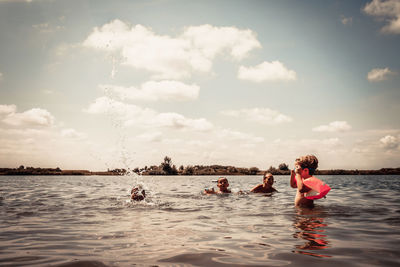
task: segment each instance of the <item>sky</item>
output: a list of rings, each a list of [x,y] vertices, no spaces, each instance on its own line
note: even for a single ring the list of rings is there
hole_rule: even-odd
[[[109,168],[130,168],[157,165],[168,155],[176,165],[229,165],[264,169],[284,163],[292,167],[295,159],[301,155],[314,154],[319,158],[319,169],[376,169],[386,167],[400,167],[400,0],[257,1],[234,0],[208,1],[156,0],[139,1],[0,0],[0,167],[28,166],[73,169],[105,170]]]

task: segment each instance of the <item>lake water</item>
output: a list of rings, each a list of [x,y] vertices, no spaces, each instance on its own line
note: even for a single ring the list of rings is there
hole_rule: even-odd
[[[0,266],[202,266],[400,266],[400,176],[321,176],[332,188],[326,199],[316,201],[316,207],[312,210],[298,210],[293,205],[295,190],[289,187],[289,176],[276,176],[274,186],[279,192],[272,195],[258,194],[202,195],[201,191],[206,187],[217,186],[213,181],[218,177],[202,176],[137,177],[127,176],[0,176]],[[262,176],[228,176],[232,191],[247,190],[261,182]],[[142,183],[147,191],[148,197],[145,202],[131,203],[129,197],[131,186],[137,182]]]

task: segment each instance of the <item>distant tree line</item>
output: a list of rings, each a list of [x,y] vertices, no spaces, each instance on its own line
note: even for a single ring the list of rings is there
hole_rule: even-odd
[[[26,168],[22,165],[17,168],[0,168],[0,175],[91,175],[96,174],[95,172],[91,172],[87,170],[61,170],[59,167],[55,168],[42,168],[26,167]]]
[[[133,172],[140,175],[223,175],[261,175],[267,172],[269,172],[275,175],[290,175],[289,165],[285,163],[279,164],[277,168],[272,166],[265,170],[261,170],[256,167],[245,168],[232,166],[212,165],[189,165],[185,166],[181,165],[177,168],[175,164],[173,164],[171,158],[167,156],[165,156],[163,161],[158,165],[146,166],[142,168],[137,167],[131,170],[130,169],[120,168],[103,171],[94,172],[86,170],[61,170],[59,167],[55,168],[41,168],[25,167],[22,165],[17,168],[0,168],[0,175],[110,175],[114,176],[119,175],[125,175]],[[346,170],[342,169],[322,170],[316,170],[316,175],[400,175],[400,168],[384,168],[377,170]]]
[[[181,165],[177,168],[172,162],[171,157],[165,156],[163,161],[160,165],[146,166],[143,168],[134,168],[133,172],[143,175],[255,175],[260,174],[263,172],[256,167],[246,168],[242,168],[233,166],[211,165],[207,166],[203,165],[189,165],[185,166]]]
[[[42,168],[26,167],[26,168],[22,165],[17,168],[0,168],[0,174],[7,175],[57,175],[61,174],[62,170],[59,168]]]
[[[265,170],[261,170],[257,167],[243,168],[231,166],[213,165],[191,165],[176,167],[172,162],[171,158],[166,155],[160,165],[146,166],[143,168],[134,168],[133,172],[143,175],[260,175],[269,172],[275,175],[290,175],[290,169],[288,164],[284,163],[279,164],[277,168],[272,166]],[[345,170],[341,169],[323,170],[316,170],[316,175],[400,175],[400,168],[384,168],[377,170]]]

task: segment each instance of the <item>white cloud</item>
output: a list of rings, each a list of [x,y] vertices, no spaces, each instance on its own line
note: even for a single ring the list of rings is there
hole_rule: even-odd
[[[191,119],[187,118],[180,114],[174,113],[159,113],[149,121],[153,125],[159,127],[166,127],[178,129],[188,129],[198,131],[207,131],[212,130],[213,126],[210,122],[203,118],[197,119]],[[128,120],[127,124],[129,125],[135,123]]]
[[[152,109],[139,107],[138,105],[128,104],[114,100],[108,97],[100,97],[95,100],[85,111],[92,114],[108,114],[119,117],[118,119],[122,120],[126,126],[149,127],[164,127],[178,129],[184,129],[198,131],[208,131],[214,127],[210,122],[203,118],[197,119],[193,119],[187,118],[180,114],[176,113],[158,113]]]
[[[260,143],[264,142],[264,138],[255,136],[251,134],[241,132],[232,130],[230,129],[221,129],[217,131],[216,130],[216,135],[220,138],[224,140],[239,141],[244,141],[247,143]]]
[[[86,134],[79,132],[74,129],[70,128],[66,128],[68,129],[62,129],[61,132],[61,136],[74,139],[83,139],[87,137]]]
[[[163,136],[161,132],[148,132],[150,133],[145,133],[137,136],[137,137],[146,142],[161,142],[163,140]]]
[[[200,87],[194,84],[190,85],[177,81],[171,81],[166,80],[162,81],[149,81],[142,84],[140,88],[130,87],[124,87],[112,85],[101,85],[100,87],[104,89],[107,93],[111,93],[116,95],[123,100],[126,99],[142,101],[156,101],[160,100],[167,101],[184,101],[197,99],[198,95],[199,95]]]
[[[264,62],[254,67],[250,67],[240,66],[238,73],[238,78],[242,80],[246,80],[255,82],[274,81],[287,81],[296,80],[296,72],[292,70],[287,69],[282,63],[278,61],[274,61],[270,62],[264,61]]]
[[[0,115],[5,114],[15,113],[17,108],[16,105],[0,105]]]
[[[279,146],[280,147],[284,146],[288,148],[293,148],[298,151],[306,151],[311,149],[311,147],[314,151],[318,151],[329,150],[333,147],[336,147],[342,144],[339,138],[328,138],[326,139],[289,139],[285,140],[277,139],[273,141],[273,145]]]
[[[367,78],[370,82],[376,82],[386,80],[392,75],[395,75],[395,72],[392,71],[388,68],[380,69],[376,68],[374,69],[373,69],[368,73]]]
[[[341,18],[341,23],[344,25],[352,25],[353,19],[352,17],[346,17],[342,15]]]
[[[340,145],[340,140],[337,138],[330,138],[326,139],[320,139],[322,140],[316,139],[303,139],[298,142],[300,144],[305,147],[312,147],[325,146],[334,147]]]
[[[388,23],[382,27],[381,32],[389,34],[400,34],[400,1],[396,0],[389,0],[385,1],[379,0],[374,0],[366,4],[363,10],[366,14],[382,19]]]
[[[157,74],[153,77],[160,79],[180,79],[190,77],[193,71],[202,72],[207,72],[211,71],[214,58],[219,54],[228,53],[234,60],[240,60],[247,56],[250,51],[261,46],[256,37],[255,33],[250,30],[243,30],[233,27],[215,27],[211,25],[192,26],[185,28],[183,33],[177,37],[173,37],[166,35],[158,35],[149,28],[141,25],[131,26],[119,20],[115,20],[98,28],[97,26],[82,44],[89,48],[94,48],[109,52],[119,53],[123,59],[122,64],[151,72]]]
[[[0,81],[2,81],[4,76],[3,73],[0,72]]]
[[[386,136],[382,138],[379,140],[382,147],[388,150],[396,149],[400,147],[400,139],[391,135],[386,135]]]
[[[48,23],[40,23],[42,24],[38,24],[32,25],[32,29],[33,28],[41,33],[50,33],[65,29],[65,27],[64,26],[56,25],[52,25]]]
[[[47,110],[39,108],[34,108],[21,113],[16,113],[16,105],[2,105],[0,108],[1,112],[0,113],[7,114],[5,118],[3,118],[3,122],[9,125],[16,126],[49,126],[53,125],[54,117]]]
[[[227,51],[235,60],[240,60],[246,57],[250,51],[256,48],[260,48],[261,46],[256,37],[255,33],[249,29],[241,30],[235,27],[217,27],[208,24],[204,25],[187,27],[182,36],[183,39],[188,40],[192,43],[192,48],[197,54],[195,58],[201,55],[208,59],[213,59],[218,54]]]
[[[287,122],[291,122],[292,118],[279,112],[278,111],[266,108],[253,108],[251,109],[229,110],[222,111],[221,114],[228,116],[245,119],[247,120],[265,124],[277,124]]]
[[[332,122],[327,125],[323,125],[313,128],[312,130],[316,132],[342,132],[350,130],[352,127],[345,121],[335,121],[333,122]]]
[[[4,128],[0,127],[0,162],[6,167],[16,167],[20,165],[39,167],[59,167],[69,169],[80,169],[93,168],[94,170],[105,169],[98,160],[94,160],[89,153],[87,142],[83,142],[79,137],[79,142],[76,141],[76,137],[63,138],[62,134],[57,127],[23,128],[12,128],[8,127]],[[102,147],[102,153],[104,153],[104,147]]]

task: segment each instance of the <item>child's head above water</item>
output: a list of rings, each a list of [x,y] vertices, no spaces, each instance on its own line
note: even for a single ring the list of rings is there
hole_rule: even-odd
[[[315,171],[318,167],[318,159],[313,155],[307,155],[305,156],[301,156],[301,157],[296,159],[295,161],[295,165],[297,165],[303,169],[308,169],[310,175],[313,175]]]
[[[227,193],[231,193],[231,191],[227,188],[229,187],[229,183],[226,177],[220,177],[217,181],[217,186],[219,189],[218,191],[214,191],[214,188],[209,189],[205,189],[204,192],[206,194],[216,194]]]
[[[220,177],[217,182],[217,185],[221,192],[225,192],[228,191],[229,184],[228,179],[224,177]]]
[[[146,191],[139,186],[138,188],[138,186],[134,186],[131,191],[131,199],[134,200],[138,201],[142,200],[146,197],[145,192]]]

